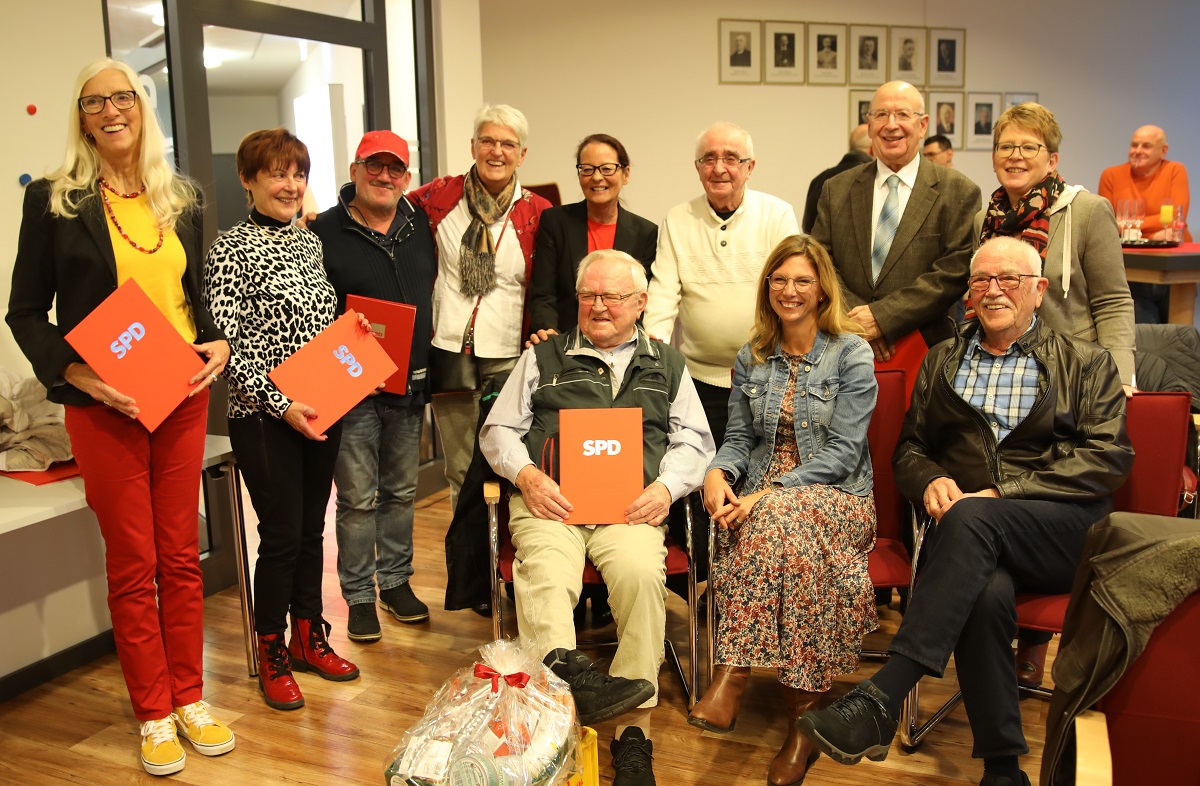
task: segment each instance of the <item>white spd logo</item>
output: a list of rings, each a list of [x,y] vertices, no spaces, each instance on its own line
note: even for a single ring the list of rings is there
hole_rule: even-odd
[[[115,353],[118,359],[122,359],[132,347],[133,343],[142,339],[145,335],[146,331],[143,325],[139,322],[134,322],[129,326],[127,330],[120,333],[117,339],[110,343],[110,350]]]
[[[621,443],[617,440],[609,440],[600,439],[596,440],[584,440],[583,445],[583,455],[588,456],[605,455],[614,456],[620,453],[622,448]]]
[[[341,364],[348,366],[347,373],[352,377],[356,378],[360,376],[363,371],[361,364],[356,361],[355,357],[348,349],[345,345],[340,345],[337,349],[333,351],[334,356],[338,359]]]

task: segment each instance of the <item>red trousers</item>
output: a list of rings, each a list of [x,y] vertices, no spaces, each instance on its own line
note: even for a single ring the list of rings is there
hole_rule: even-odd
[[[167,717],[174,708],[202,699],[203,613],[203,582],[198,553],[198,502],[207,418],[208,392],[187,399],[152,433],[135,420],[105,406],[66,406],[65,423],[83,480],[88,504],[95,513],[105,542],[108,601],[118,656],[137,720],[143,721]]]

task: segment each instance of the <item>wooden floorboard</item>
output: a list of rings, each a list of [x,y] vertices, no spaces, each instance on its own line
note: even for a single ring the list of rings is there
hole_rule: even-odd
[[[236,751],[211,759],[189,752],[187,767],[172,779],[186,784],[232,786],[267,783],[381,785],[386,759],[407,728],[422,715],[426,702],[455,670],[474,662],[476,648],[491,637],[491,622],[469,611],[443,612],[445,572],[444,537],[449,520],[448,495],[443,491],[417,503],[413,589],[432,608],[429,622],[403,626],[381,612],[384,640],[367,646],[347,641],[345,634],[346,609],[338,588],[331,514],[327,531],[323,594],[335,649],[358,664],[363,676],[352,682],[333,683],[309,674],[297,675],[308,705],[292,713],[268,709],[247,672],[237,588],[207,598],[205,639],[206,699],[238,735]],[[106,786],[163,782],[143,772],[137,757],[137,730],[115,655],[107,656],[0,705],[0,783],[30,785],[72,783]],[[664,786],[708,785],[759,786],[785,732],[780,699],[770,672],[754,673],[735,732],[723,736],[702,731],[686,724],[686,707],[677,678],[664,667],[660,677],[660,704],[651,714],[657,781]],[[971,759],[971,737],[961,706],[911,755],[895,743],[887,760],[845,767],[821,757],[804,782],[837,786],[945,786],[979,783],[982,762]],[[1028,698],[1021,704],[1031,753],[1021,763],[1036,784],[1048,705]],[[686,662],[686,604],[672,594],[668,604],[669,634]],[[612,783],[609,747],[616,721],[599,724],[601,783]],[[952,667],[948,679],[923,681],[923,705],[934,706],[954,690]],[[884,613],[881,631],[868,637],[867,647],[883,647],[899,621],[896,611]],[[839,679],[833,690],[842,694],[879,666],[865,661],[858,674]]]

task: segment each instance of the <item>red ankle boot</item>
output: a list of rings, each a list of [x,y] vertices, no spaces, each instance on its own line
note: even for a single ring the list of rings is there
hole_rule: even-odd
[[[292,675],[288,650],[284,645],[282,634],[258,635],[259,683],[266,702],[270,707],[280,710],[291,710],[304,706],[305,701],[299,688]]]
[[[298,671],[313,671],[325,679],[335,681],[347,681],[359,677],[359,669],[352,663],[336,654],[326,638],[330,625],[322,618],[305,619],[292,616],[292,633],[288,649],[292,659],[292,668]]]

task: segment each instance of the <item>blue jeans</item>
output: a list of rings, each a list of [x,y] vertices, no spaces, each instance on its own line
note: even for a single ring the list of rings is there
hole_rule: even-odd
[[[383,395],[363,400],[342,419],[343,433],[334,473],[336,489],[336,535],[338,546],[337,565],[342,594],[348,605],[376,602],[375,583],[383,591],[407,582],[412,575],[414,505],[419,469],[419,445],[423,421],[424,406],[399,406],[388,403]]]

